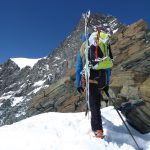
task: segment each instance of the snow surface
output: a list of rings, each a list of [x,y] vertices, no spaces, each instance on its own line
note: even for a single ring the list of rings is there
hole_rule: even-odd
[[[15,62],[20,68],[21,69],[27,66],[30,66],[32,68],[35,64],[36,63],[42,58],[35,59],[25,58],[11,58],[11,60]]]
[[[0,100],[9,99],[13,95],[9,94],[9,95],[4,95],[5,93],[0,97]],[[3,95],[4,95],[4,96]]]
[[[52,112],[39,115],[35,116],[11,125],[7,125],[0,128],[0,149],[3,150],[136,150],[137,148],[132,139],[125,128],[113,107],[108,107],[103,109],[102,108],[102,113],[103,125],[106,138],[103,140],[93,137],[91,130],[89,117],[85,117],[85,113],[56,113]],[[150,150],[150,134],[141,134],[129,126],[136,140],[143,150]]]
[[[58,57],[55,57],[56,60],[60,60],[62,58]]]
[[[113,33],[113,34],[117,32],[118,31],[118,27],[117,29],[112,31]]]
[[[25,99],[24,98],[23,96],[19,97],[14,97],[14,100],[12,106],[11,104],[12,107],[21,102]]]
[[[35,82],[33,86],[42,86],[44,84],[45,80],[41,80],[37,82]]]

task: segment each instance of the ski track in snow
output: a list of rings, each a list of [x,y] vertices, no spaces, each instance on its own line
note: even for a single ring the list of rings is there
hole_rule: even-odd
[[[55,113],[51,112],[35,116],[11,125],[7,125],[0,128],[0,149],[3,150],[71,150],[129,150],[136,150],[137,148],[135,144],[125,128],[115,110],[111,106],[106,108],[102,109],[102,116],[104,131],[106,137],[104,140],[98,139],[93,137],[91,130],[89,117],[85,117],[85,113]],[[150,150],[150,134],[141,134],[137,131],[130,127],[130,129],[138,143],[144,150]]]

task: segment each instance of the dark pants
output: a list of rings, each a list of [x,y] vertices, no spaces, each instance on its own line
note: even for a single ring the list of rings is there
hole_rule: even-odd
[[[102,124],[101,113],[100,109],[101,105],[100,101],[101,97],[100,90],[99,92],[98,85],[96,84],[90,83],[89,88],[89,101],[91,113],[91,127],[93,131],[100,130],[102,129]]]

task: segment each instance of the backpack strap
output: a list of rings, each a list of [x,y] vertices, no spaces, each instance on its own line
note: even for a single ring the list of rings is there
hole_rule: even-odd
[[[98,48],[99,44],[100,32],[100,28],[97,28],[98,32],[96,42],[96,52],[95,50],[96,55],[95,53],[96,59],[98,59]]]
[[[103,53],[104,57],[108,57],[107,56],[109,57],[109,53],[108,44],[106,43],[105,45],[103,42],[103,46],[104,52]]]

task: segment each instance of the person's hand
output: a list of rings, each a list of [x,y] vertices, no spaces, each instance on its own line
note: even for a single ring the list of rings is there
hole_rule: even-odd
[[[103,90],[106,92],[108,92],[109,88],[109,85],[107,85]]]
[[[78,87],[77,90],[80,94],[81,93],[85,90],[81,87]]]

